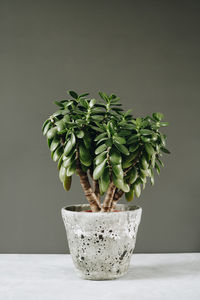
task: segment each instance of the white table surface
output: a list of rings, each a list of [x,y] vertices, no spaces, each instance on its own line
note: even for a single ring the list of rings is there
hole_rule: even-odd
[[[128,274],[116,280],[104,281],[91,281],[78,278],[75,272],[70,255],[10,254],[0,254],[0,300],[84,300],[108,300],[141,300],[146,299],[173,300],[200,300],[200,253],[188,253],[186,254],[133,254],[130,268]]]

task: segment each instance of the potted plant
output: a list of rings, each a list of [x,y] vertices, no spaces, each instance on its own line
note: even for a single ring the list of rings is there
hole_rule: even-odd
[[[133,200],[134,196],[140,197],[142,185],[144,190],[148,177],[152,185],[154,184],[154,169],[159,174],[163,162],[161,161],[162,153],[170,153],[165,147],[166,137],[159,129],[169,124],[162,121],[163,113],[153,113],[153,115],[142,118],[134,118],[129,110],[124,112],[117,96],[113,94],[109,95],[100,92],[101,102],[89,97],[88,93],[79,95],[73,91],[68,91],[70,99],[54,102],[59,106],[59,110],[52,114],[43,124],[43,133],[46,137],[53,161],[58,162],[59,177],[66,191],[70,189],[73,174],[77,174],[80,178],[81,185],[88,203],[83,205],[71,205],[62,209],[62,214],[67,234],[70,252],[78,274],[84,278],[97,280],[118,278],[127,272],[135,244],[136,236],[142,212],[141,207],[118,204],[119,199],[125,194],[125,198],[129,202]],[[101,203],[101,196],[105,197]]]

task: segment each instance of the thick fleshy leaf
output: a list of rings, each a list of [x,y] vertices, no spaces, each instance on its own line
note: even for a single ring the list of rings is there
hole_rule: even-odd
[[[53,161],[56,161],[54,162],[58,161],[63,152],[63,147],[61,146],[59,147],[55,150],[55,151],[53,155]]]
[[[102,175],[104,171],[106,165],[107,159],[105,159],[100,165],[96,166],[95,170],[94,168],[93,176],[94,180],[98,180]]]
[[[105,132],[103,133],[102,133],[98,135],[97,136],[94,140],[94,141],[98,141],[107,136],[107,133]]]
[[[66,176],[64,182],[63,181],[63,186],[66,191],[69,191],[71,186],[72,179],[71,175],[70,177]]]
[[[64,130],[65,128],[65,124],[63,120],[59,120],[61,121],[56,122],[56,124],[58,132],[60,132]]]
[[[170,154],[170,151],[164,147],[161,147],[161,151],[167,154]]]
[[[122,145],[122,144],[126,144],[126,142],[125,138],[118,136],[114,136],[113,139],[115,142]]]
[[[66,168],[65,168],[61,165],[59,172],[59,177],[61,182],[64,182],[67,175],[66,174]]]
[[[145,154],[144,153],[141,157],[140,161],[142,168],[146,170],[147,168],[148,170],[149,164],[147,160],[147,158]]]
[[[132,135],[127,141],[128,144],[132,144],[137,142],[138,140],[138,135]]]
[[[123,170],[121,164],[114,164],[112,167],[114,173],[116,177],[121,178],[119,179],[123,179]]]
[[[128,156],[123,159],[123,164],[122,162],[123,169],[127,168],[131,166],[133,161],[137,158],[139,152],[137,149],[136,151],[132,153]]]
[[[78,94],[76,92],[72,91],[68,91],[68,93],[72,98],[77,99],[78,98]]]
[[[92,159],[90,153],[83,143],[80,143],[79,147],[79,151],[81,163],[88,167],[89,166],[91,165],[92,161]]]
[[[115,142],[114,143],[115,147],[122,153],[126,155],[129,155],[129,152],[127,148],[123,145],[119,144]]]
[[[125,197],[128,202],[132,201],[134,198],[134,191],[133,187],[129,189],[131,190],[127,193],[125,193]]]
[[[162,113],[158,112],[157,113],[153,113],[152,115],[155,120],[157,121],[161,121],[164,117],[164,115]]]
[[[129,172],[129,177],[130,175],[129,180],[130,184],[133,184],[136,180],[138,176],[137,171],[137,170],[134,166]]]
[[[54,128],[49,129],[47,133],[47,138],[50,139],[54,138],[56,136],[57,132],[57,128],[56,127],[52,127]]]
[[[100,145],[95,151],[96,156],[97,155],[101,153],[107,149],[106,145],[104,144]]]
[[[74,161],[67,169],[66,175],[69,177],[73,175],[75,173],[76,169],[76,161]]]
[[[80,130],[76,132],[76,136],[79,138],[83,138],[84,136],[84,131],[82,130]]]
[[[54,137],[52,141],[50,146],[50,150],[51,152],[55,151],[55,150],[60,144],[60,139],[58,137]]]
[[[102,163],[105,159],[107,155],[107,151],[105,151],[101,153],[95,158],[95,164],[98,165]]]
[[[140,181],[138,180],[134,183],[134,187],[133,185],[134,189],[134,191],[137,198],[139,198],[141,193],[141,188]]]
[[[130,152],[134,152],[139,148],[139,144],[138,143],[136,144],[132,144],[130,145],[129,150]]]
[[[154,133],[154,132],[148,129],[140,129],[140,133],[143,135],[150,135]]]
[[[155,167],[158,174],[159,176],[160,172],[160,168],[159,165],[155,162]]]
[[[146,145],[145,143],[145,149],[148,154],[150,157],[155,153],[154,149],[151,144],[147,143]]]
[[[104,194],[107,190],[110,182],[109,173],[109,169],[107,168],[105,168],[101,177],[101,181],[100,179],[101,185],[101,189]]]
[[[116,149],[112,148],[109,154],[110,158],[111,165],[112,164],[121,164],[122,160],[122,158],[120,152]]]
[[[75,146],[76,142],[76,139],[74,134],[72,132],[71,137],[68,141],[64,149],[64,155],[67,156],[68,156],[68,155]]]

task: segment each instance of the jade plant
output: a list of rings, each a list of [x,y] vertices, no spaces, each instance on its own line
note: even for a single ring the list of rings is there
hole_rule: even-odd
[[[150,183],[154,185],[154,171],[160,174],[160,166],[164,166],[161,160],[163,153],[171,153],[165,148],[166,140],[166,135],[160,132],[160,128],[168,125],[168,123],[163,121],[163,114],[158,112],[146,117],[136,118],[131,114],[131,110],[125,111],[121,108],[120,99],[114,94],[108,95],[99,91],[100,101],[90,98],[88,93],[79,95],[73,91],[68,91],[69,99],[54,102],[59,106],[59,110],[52,114],[44,123],[42,128],[43,134],[47,137],[47,141],[53,161],[58,162],[59,177],[66,191],[70,190],[72,179],[72,175],[77,174],[80,178],[80,182],[92,212],[106,212],[115,211],[116,204],[124,194],[127,201],[133,200],[134,196],[140,197],[142,186],[144,190],[148,178],[150,178]],[[105,199],[101,202],[101,196]]]

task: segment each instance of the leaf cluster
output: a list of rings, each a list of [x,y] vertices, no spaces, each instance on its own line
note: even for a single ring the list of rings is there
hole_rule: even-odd
[[[76,171],[77,162],[78,160],[83,171],[87,173],[89,171],[94,180],[98,181],[101,195],[106,192],[111,181],[112,181],[117,189],[122,190],[125,194],[127,201],[131,201],[135,194],[138,198],[141,193],[141,186],[144,190],[148,177],[152,185],[154,184],[154,171],[160,174],[160,166],[165,166],[161,160],[163,153],[171,153],[166,148],[166,135],[160,132],[160,128],[167,126],[168,122],[163,122],[164,117],[162,113],[155,113],[151,116],[147,116],[143,118],[134,118],[130,110],[124,111],[118,97],[114,94],[108,95],[99,91],[100,101],[89,97],[88,93],[79,95],[73,91],[68,91],[69,99],[54,102],[60,108],[48,118],[44,123],[42,128],[43,134],[47,137],[47,141],[53,161],[58,162],[59,177],[66,191],[70,189],[72,176]]]

